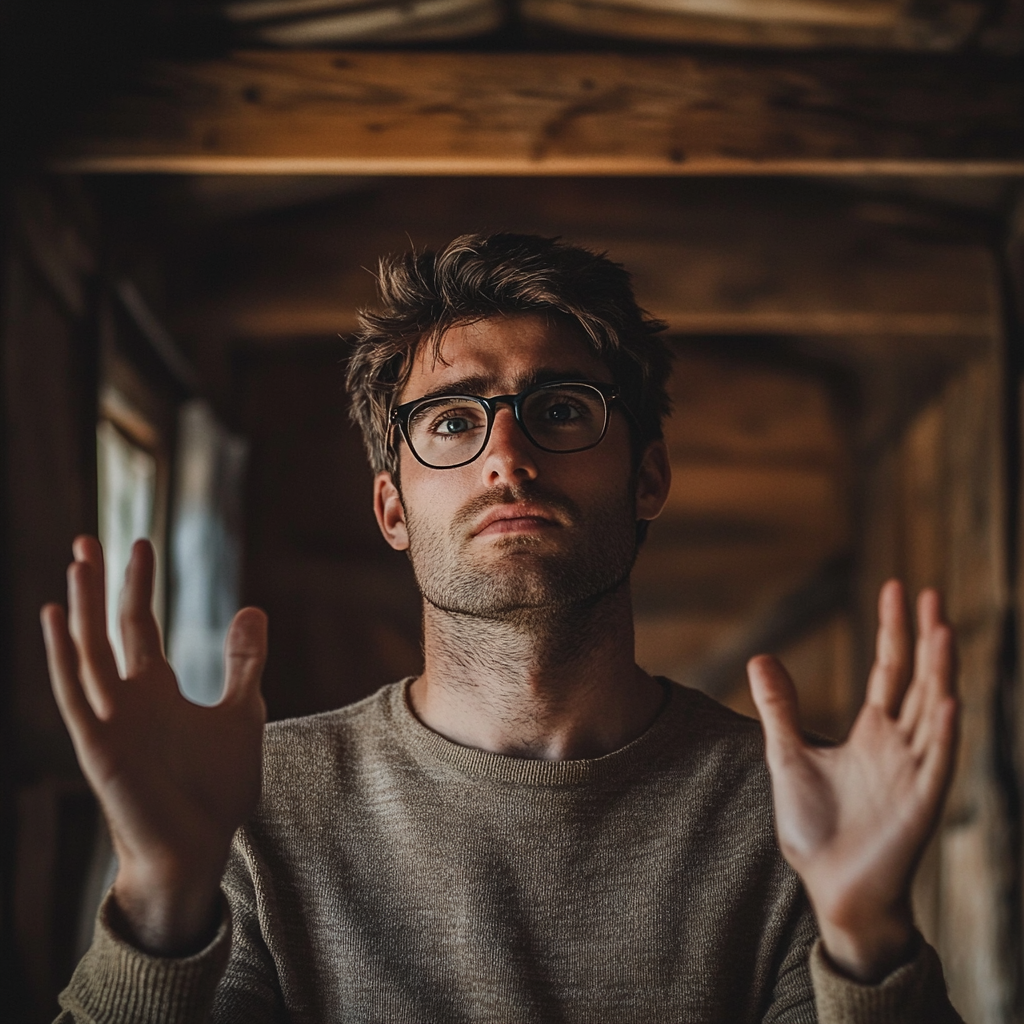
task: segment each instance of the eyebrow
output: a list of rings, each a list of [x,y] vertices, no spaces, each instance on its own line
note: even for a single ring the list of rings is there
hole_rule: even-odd
[[[493,377],[481,375],[470,375],[457,379],[409,401],[420,401],[455,395],[493,397],[495,386]],[[578,381],[596,380],[592,373],[577,368],[559,369],[540,368],[518,377],[513,385],[514,391],[509,393],[516,393],[536,384],[573,380]]]

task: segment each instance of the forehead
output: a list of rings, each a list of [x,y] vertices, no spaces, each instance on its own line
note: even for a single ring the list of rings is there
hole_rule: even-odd
[[[531,314],[491,318],[451,328],[444,334],[438,359],[431,345],[420,346],[400,400],[405,401],[449,387],[485,395],[515,393],[532,383],[565,375],[608,381],[612,379],[608,368],[578,329],[560,319]]]

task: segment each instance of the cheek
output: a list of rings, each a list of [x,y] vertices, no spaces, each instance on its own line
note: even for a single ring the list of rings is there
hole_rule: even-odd
[[[402,494],[407,520],[412,520],[418,528],[436,532],[444,529],[460,506],[470,493],[464,485],[460,488],[457,481],[449,478],[449,474],[454,477],[459,471],[453,470],[443,472],[428,470],[417,465],[418,472],[410,467],[408,475],[402,477]]]
[[[560,476],[567,488],[572,487],[579,494],[607,495],[612,494],[618,495],[626,491],[632,493],[634,475],[632,454],[628,441],[617,438],[606,438],[605,442],[589,451],[566,457],[566,463]]]

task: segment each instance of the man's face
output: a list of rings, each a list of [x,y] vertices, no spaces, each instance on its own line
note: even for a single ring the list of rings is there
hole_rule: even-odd
[[[542,452],[525,437],[508,405],[499,406],[487,446],[475,461],[457,468],[431,469],[419,463],[402,440],[399,447],[401,495],[387,474],[377,475],[375,504],[382,530],[393,547],[408,550],[423,598],[440,609],[488,618],[504,618],[535,609],[585,604],[618,587],[628,576],[636,554],[636,518],[656,516],[664,497],[651,515],[647,504],[638,510],[638,477],[632,463],[628,421],[613,401],[606,436],[594,449],[567,454]],[[438,361],[429,350],[420,350],[397,405],[440,390],[477,395],[515,394],[531,384],[556,379],[611,381],[610,373],[591,348],[569,325],[534,315],[490,319],[447,331]]]

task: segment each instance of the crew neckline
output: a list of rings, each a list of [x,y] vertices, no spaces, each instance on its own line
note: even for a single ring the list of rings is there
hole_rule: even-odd
[[[666,689],[666,699],[657,716],[643,733],[619,749],[593,759],[549,760],[516,757],[465,746],[448,739],[428,727],[415,716],[408,698],[408,690],[415,677],[409,677],[390,686],[385,710],[395,725],[407,748],[421,759],[426,759],[464,774],[512,784],[542,786],[567,786],[593,782],[613,776],[620,777],[633,765],[640,762],[649,767],[652,758],[661,748],[681,714],[686,694],[686,689],[663,677],[654,677]]]

